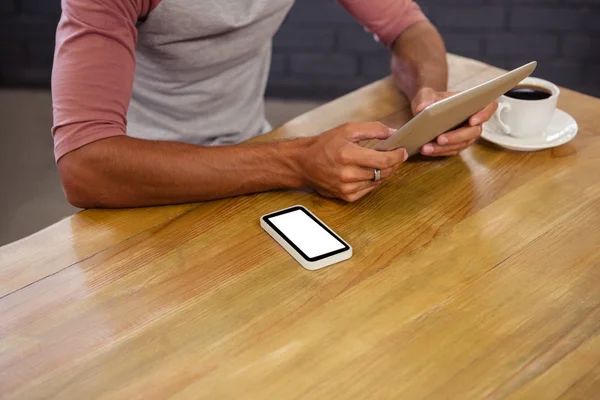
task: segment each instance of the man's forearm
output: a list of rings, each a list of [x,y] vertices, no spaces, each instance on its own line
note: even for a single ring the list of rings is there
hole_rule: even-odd
[[[97,141],[65,155],[58,164],[67,196],[71,203],[80,207],[129,207],[181,203],[214,199],[281,188],[299,187],[303,185],[296,163],[298,154],[303,151],[306,139],[259,145],[243,145],[206,148],[182,143],[143,140],[124,136],[118,136]]]
[[[448,72],[445,47],[442,39],[436,28],[430,22],[420,22],[413,25],[400,35],[393,45],[392,66],[392,72],[394,80],[399,89],[412,99],[421,88],[428,87],[440,92],[447,91]]]

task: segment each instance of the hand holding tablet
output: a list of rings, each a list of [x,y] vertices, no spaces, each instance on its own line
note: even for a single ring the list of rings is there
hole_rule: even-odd
[[[481,136],[483,128],[483,123],[490,120],[498,107],[498,102],[493,102],[469,118],[469,121],[462,126],[442,134],[433,141],[421,147],[421,154],[428,156],[452,156],[456,155],[471,145]],[[413,115],[417,115],[428,106],[434,103],[457,94],[457,92],[438,92],[430,88],[422,88],[413,99],[411,103],[411,108]]]
[[[537,66],[537,62],[532,62],[494,79],[457,94],[452,95],[439,101],[427,106],[406,124],[399,129],[389,138],[379,143],[375,148],[382,151],[387,151],[399,148],[405,148],[410,156],[415,154],[425,145],[444,133],[463,124],[476,116],[478,112],[484,109],[498,98],[531,74]]]

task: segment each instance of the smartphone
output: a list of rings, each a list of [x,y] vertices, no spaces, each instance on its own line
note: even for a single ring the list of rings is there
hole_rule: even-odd
[[[260,222],[263,229],[278,243],[299,263],[307,270],[317,270],[348,259],[352,256],[352,247],[307,209],[299,204],[261,217]]]

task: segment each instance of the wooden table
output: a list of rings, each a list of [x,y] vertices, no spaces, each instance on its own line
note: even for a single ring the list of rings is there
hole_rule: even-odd
[[[377,191],[354,204],[328,200],[304,191],[281,191],[197,204],[126,210],[87,210],[23,240],[0,249],[0,398],[142,399],[171,397],[199,399],[486,398],[599,398],[600,389],[600,100],[564,89],[558,105],[577,119],[581,131],[573,142],[555,149],[532,153],[510,152],[482,142],[457,157],[435,161],[417,159],[408,163]],[[307,206],[355,247],[353,259],[315,273],[304,270],[258,226],[261,214],[296,204]],[[408,118],[407,102],[386,78],[292,120],[261,140],[313,134],[344,122],[384,119],[393,126]],[[451,89],[460,90],[501,73],[479,62],[451,56]]]

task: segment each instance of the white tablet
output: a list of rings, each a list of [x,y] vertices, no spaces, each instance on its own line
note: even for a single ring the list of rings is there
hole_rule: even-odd
[[[398,130],[390,137],[374,146],[376,150],[386,151],[404,147],[407,151],[409,156],[419,152],[421,147],[443,133],[458,127],[466,122],[473,115],[481,110],[518,84],[535,70],[538,62],[531,62],[501,76],[430,105]]]

